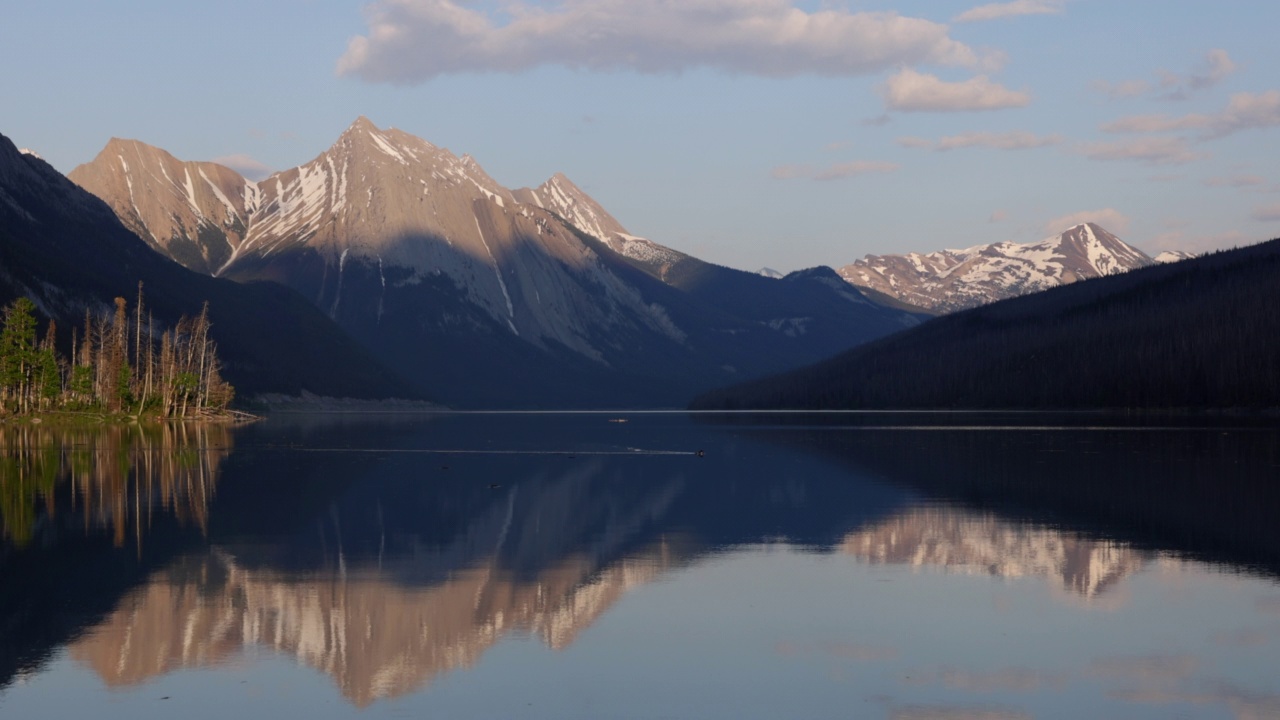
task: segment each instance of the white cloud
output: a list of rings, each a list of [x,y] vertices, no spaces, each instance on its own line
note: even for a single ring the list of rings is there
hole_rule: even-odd
[[[1063,12],[1065,0],[1015,0],[1011,2],[987,4],[973,8],[958,15],[954,18],[954,22],[962,23],[966,22],[985,21],[1027,15],[1052,14],[1059,14]]]
[[[1030,101],[1029,94],[1010,90],[989,80],[986,76],[978,76],[962,82],[950,83],[931,75],[905,68],[890,77],[881,88],[881,93],[889,109],[908,112],[984,111],[1026,106]]]
[[[1271,222],[1280,221],[1280,202],[1260,206],[1254,209],[1252,216],[1255,220],[1263,222]]]
[[[1008,211],[1001,209],[997,209],[991,213],[988,222],[992,224],[1005,221],[1008,217]]]
[[[262,180],[272,174],[273,170],[265,164],[246,154],[240,153],[214,158],[212,162],[228,167],[248,179],[254,181]]]
[[[1176,137],[1159,136],[1107,143],[1103,142],[1083,143],[1077,147],[1077,152],[1091,159],[1112,161],[1119,160],[1133,160],[1155,165],[1170,165],[1183,164],[1206,158],[1208,154],[1192,151],[1184,138]]]
[[[944,137],[937,142],[935,149],[941,151],[972,147],[982,147],[1006,150],[1031,149],[1060,144],[1063,139],[1058,135],[1038,136],[1033,133],[1022,131],[999,133],[977,132]]]
[[[1188,99],[1194,92],[1216,86],[1237,70],[1238,66],[1224,49],[1214,49],[1208,52],[1200,69],[1189,74],[1185,78],[1167,71],[1161,73],[1161,86],[1167,89],[1167,92],[1160,96],[1161,99],[1178,101]]]
[[[1122,234],[1128,231],[1130,222],[1129,218],[1114,208],[1103,208],[1105,209],[1080,211],[1052,219],[1045,224],[1044,229],[1045,234],[1052,235],[1060,233],[1067,229],[1083,223],[1092,222],[1104,228],[1113,233]]]
[[[1205,129],[1211,124],[1212,120],[1209,116],[1198,114],[1192,114],[1179,117],[1173,117],[1165,115],[1141,115],[1127,116],[1103,125],[1101,129],[1106,132],[1115,133],[1147,133],[1177,131],[1191,129]]]
[[[678,72],[700,66],[761,76],[792,76],[804,74],[847,76],[877,72],[897,65],[924,63],[979,68],[993,59],[949,37],[947,25],[888,12],[852,12],[835,8],[806,12],[787,0],[560,0],[546,4],[523,0],[504,0],[500,14],[461,0],[379,0],[366,8],[368,34],[352,38],[337,65],[337,74],[359,77],[365,81],[416,84],[447,73],[484,72],[518,72],[547,64],[595,71],[628,70],[650,73]]]
[[[1141,115],[1124,117],[1102,126],[1103,131],[1115,133],[1137,133],[1200,130],[1208,137],[1221,137],[1245,130],[1280,126],[1280,91],[1273,90],[1261,93],[1239,93],[1232,95],[1225,109],[1214,115],[1190,114],[1180,116],[1158,115]]]
[[[799,164],[791,164],[778,166],[772,169],[770,174],[774,179],[785,180],[805,178],[821,181],[827,181],[841,179],[860,175],[892,173],[899,169],[899,165],[891,162],[860,160],[834,164],[824,168],[816,169],[809,165]]]
[[[1214,87],[1238,70],[1238,66],[1224,49],[1213,49],[1207,53],[1200,68],[1184,76],[1164,70],[1157,72],[1159,79],[1158,86],[1164,90],[1158,99],[1169,100],[1185,100],[1197,91]],[[1152,84],[1144,80],[1132,80],[1113,83],[1099,80],[1093,84],[1094,89],[1111,99],[1129,98],[1145,94],[1152,89]]]
[[[1273,90],[1259,94],[1241,93],[1232,95],[1226,109],[1215,117],[1211,129],[1214,136],[1223,136],[1244,130],[1280,126],[1280,91]]]

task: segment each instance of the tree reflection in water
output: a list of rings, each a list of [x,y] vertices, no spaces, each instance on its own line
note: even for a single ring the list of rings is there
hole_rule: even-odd
[[[131,539],[140,553],[143,537],[157,513],[169,514],[183,526],[207,530],[209,505],[215,490],[218,468],[232,448],[231,431],[225,425],[168,423],[164,424],[76,428],[54,428],[42,425],[0,427],[0,536],[4,540],[0,558],[36,542],[46,545],[71,528],[68,518],[74,518],[86,536],[107,529],[115,547],[122,547]]]

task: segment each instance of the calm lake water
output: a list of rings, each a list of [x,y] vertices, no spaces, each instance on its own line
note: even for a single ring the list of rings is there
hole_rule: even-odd
[[[1097,416],[925,415],[442,414],[278,416],[248,427],[86,431],[0,428],[0,717],[841,718],[1000,720],[1020,718],[1280,718],[1280,431],[1241,423],[1190,421],[1154,427]]]

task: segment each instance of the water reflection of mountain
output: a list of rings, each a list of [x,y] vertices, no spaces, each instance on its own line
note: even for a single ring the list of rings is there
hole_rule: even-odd
[[[858,417],[856,427],[813,429],[811,422],[843,424],[851,421],[843,416],[795,419],[804,425],[756,431],[756,436],[769,442],[807,448],[841,464],[852,475],[877,479],[943,502],[1014,521],[1061,528],[1096,539],[1119,541],[1139,548],[1167,551],[1200,560],[1280,575],[1280,536],[1273,512],[1280,504],[1280,430],[1270,426],[1243,426],[1228,419],[1182,418],[1183,426],[1150,427],[1151,418],[1016,415],[1012,416],[937,417],[904,415]],[[1027,425],[1050,425],[1064,421],[1095,427],[1051,428],[1040,431],[942,427],[902,430],[875,429],[874,425],[912,425],[919,423],[973,422],[985,425],[1010,421]],[[1110,430],[1096,428],[1099,424],[1121,427]]]
[[[441,673],[472,666],[489,647],[511,632],[534,634],[553,648],[565,647],[629,589],[660,574],[675,559],[666,546],[660,546],[599,569],[583,558],[569,558],[534,581],[523,581],[490,565],[461,570],[445,582],[426,586],[404,585],[376,574],[332,575],[303,579],[283,577],[267,571],[242,569],[228,556],[207,555],[177,577],[161,572],[128,598],[104,623],[71,647],[71,656],[91,666],[111,686],[135,684],[177,669],[210,665],[232,656],[244,646],[258,646],[298,657],[299,661],[331,676],[346,698],[358,706],[420,689]]]
[[[1182,504],[1148,501],[1149,512],[1106,530],[1081,530],[1077,508],[1129,497],[1113,472],[1073,486],[1083,460],[1066,458],[1080,438],[850,432],[804,429],[703,428],[681,418],[634,419],[623,427],[597,416],[534,419],[484,415],[437,419],[427,423],[345,419],[337,423],[246,427],[223,464],[216,495],[208,509],[207,549],[176,536],[147,535],[143,551],[168,544],[168,560],[125,575],[136,588],[92,621],[71,654],[115,686],[139,683],[182,667],[212,666],[248,646],[278,650],[330,676],[349,700],[360,705],[427,686],[442,673],[468,667],[504,636],[530,634],[554,648],[566,647],[626,593],[706,554],[744,543],[783,539],[793,544],[877,561],[943,567],[1004,577],[1046,577],[1076,596],[1103,597],[1151,556],[1147,548],[1188,549],[1185,544],[1161,545],[1151,528],[1183,527]],[[1109,446],[1091,439],[1089,465],[1126,471],[1203,451],[1199,440],[1182,437]],[[1242,450],[1195,460],[1211,480],[1233,458],[1254,469],[1260,461]],[[946,498],[951,507],[921,505],[921,493]],[[1193,484],[1186,473],[1160,476]]]
[[[64,641],[111,612],[121,596],[155,569],[170,561],[178,549],[198,541],[205,528],[221,462],[231,449],[231,431],[221,426],[175,425],[55,429],[37,425],[0,427],[0,622],[0,688],[17,673],[37,666]]]
[[[951,571],[1007,578],[1042,577],[1049,579],[1062,589],[1092,600],[1115,586],[1126,577],[1142,569],[1152,554],[1114,541],[1091,538],[1042,526],[1007,521],[992,513],[969,513],[953,507],[918,507],[849,534],[839,546],[841,551],[873,563],[940,567]]]
[[[250,534],[219,538],[213,554],[189,560],[176,571],[157,573],[104,623],[72,648],[73,656],[88,663],[110,684],[134,684],[174,669],[215,663],[249,644],[295,655],[301,662],[331,675],[349,700],[360,705],[420,688],[441,672],[472,665],[487,648],[509,633],[531,633],[554,648],[564,647],[631,588],[690,556],[692,549],[677,535],[664,534],[662,523],[685,488],[682,473],[633,482],[603,459],[563,464],[561,472],[536,472],[524,479],[508,472],[499,488],[483,487],[483,504],[449,481],[424,495],[422,482],[392,457],[373,463],[378,469],[304,523],[293,516],[272,539],[261,535],[271,528],[255,527]],[[453,519],[445,535],[434,526],[439,505],[459,504],[471,511]],[[497,477],[491,457],[480,461],[483,477]]]
[[[175,669],[216,664],[249,645],[275,649],[331,676],[346,698],[359,705],[422,688],[443,672],[470,666],[501,637],[529,633],[553,648],[566,647],[627,592],[670,569],[728,545],[781,537],[828,548],[860,520],[883,517],[901,503],[901,494],[874,484],[836,482],[830,468],[803,456],[701,430],[694,441],[684,420],[676,433],[627,433],[625,442],[598,416],[587,427],[552,432],[572,439],[573,452],[533,455],[431,453],[422,445],[457,449],[481,435],[472,430],[453,437],[447,427],[371,422],[366,427],[305,425],[306,449],[272,434],[271,427],[248,429],[226,465],[210,522],[211,554],[189,556],[153,577],[123,600],[111,616],[74,645],[70,652],[112,684],[137,684]],[[486,437],[501,437],[499,448],[538,449],[547,442],[488,425]],[[690,449],[683,455],[632,455],[635,449],[679,450]],[[718,459],[709,464],[692,450]]]

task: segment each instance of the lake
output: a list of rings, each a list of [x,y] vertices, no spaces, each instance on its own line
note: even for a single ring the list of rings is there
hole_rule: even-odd
[[[943,720],[1050,718],[1280,718],[1280,430],[1231,418],[1142,419],[1096,415],[918,414],[447,413],[432,415],[279,415],[249,426],[77,429],[0,427],[0,711],[3,717],[873,718]]]

